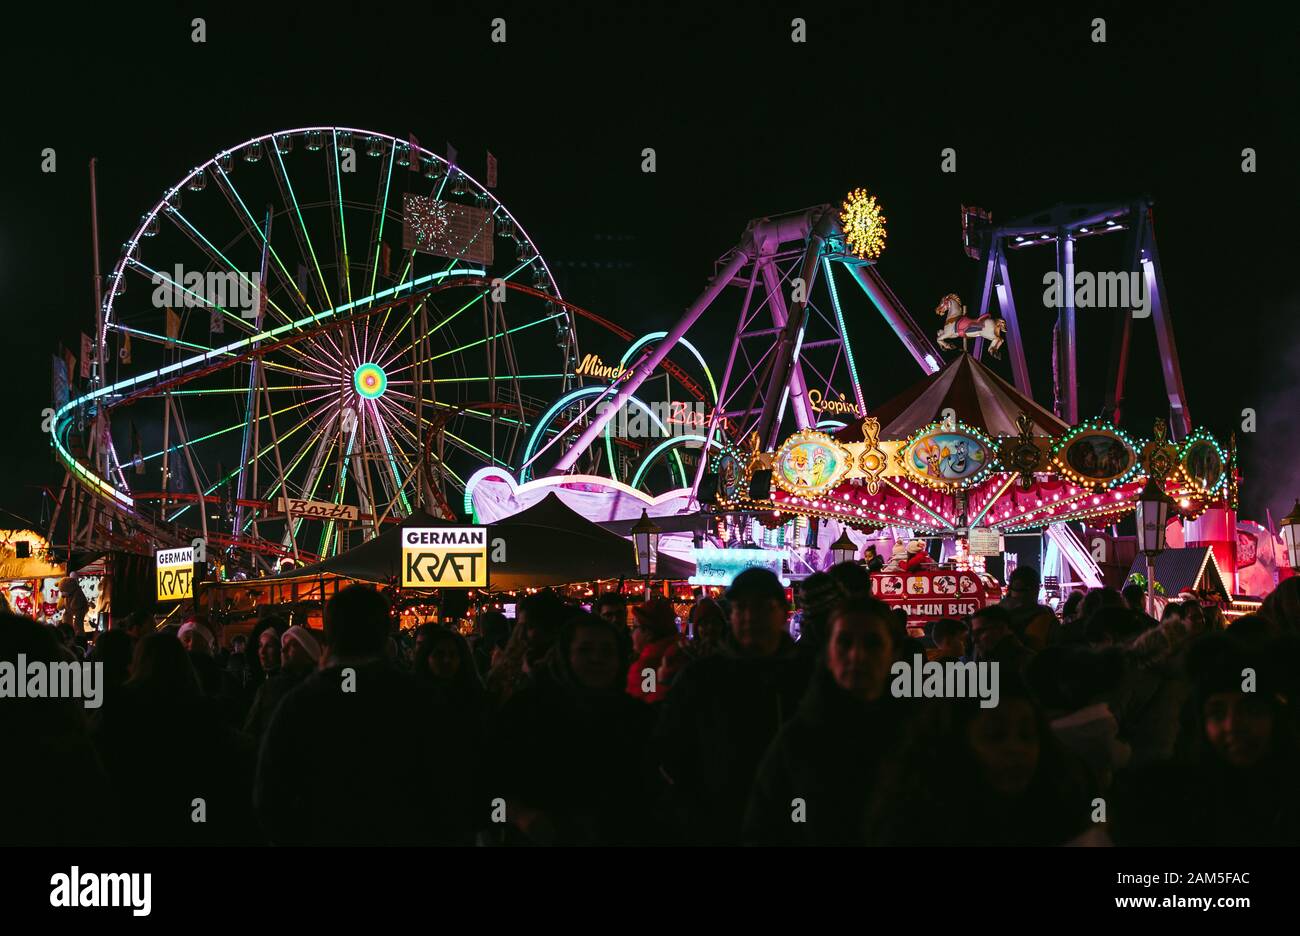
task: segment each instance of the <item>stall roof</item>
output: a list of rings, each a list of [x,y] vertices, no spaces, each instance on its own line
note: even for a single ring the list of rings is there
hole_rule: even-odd
[[[566,505],[552,492],[534,506],[490,526],[491,536],[505,540],[506,561],[492,563],[490,577],[492,591],[622,578],[637,579],[634,547],[630,541],[583,517]],[[690,565],[661,553],[655,578],[684,579],[693,573]]]
[[[1212,549],[1208,546],[1168,549],[1155,557],[1154,568],[1156,582],[1163,586],[1168,597],[1173,598],[1183,591],[1194,591],[1204,588],[1212,589],[1228,600],[1230,596]],[[1140,553],[1134,559],[1128,575],[1139,574],[1146,576],[1146,558]]]
[[[580,516],[552,493],[531,507],[489,526],[489,538],[505,540],[505,560],[492,562],[489,583],[491,591],[560,585],[590,581],[637,577],[634,547],[630,541]],[[401,576],[401,532],[404,528],[461,526],[419,511],[359,547],[321,562],[257,581],[280,581],[335,576],[377,583],[390,582]],[[662,554],[656,578],[684,579],[694,572],[689,564]]]

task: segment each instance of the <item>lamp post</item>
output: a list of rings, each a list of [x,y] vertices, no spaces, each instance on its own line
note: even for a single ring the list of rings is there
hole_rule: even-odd
[[[1154,478],[1150,477],[1137,499],[1136,516],[1138,548],[1146,556],[1147,584],[1147,613],[1155,618],[1154,557],[1164,551],[1166,546],[1165,532],[1170,510],[1174,503],[1164,492]]]
[[[1292,511],[1280,521],[1280,530],[1287,550],[1289,566],[1295,571],[1300,572],[1300,520],[1300,499],[1297,499]]]
[[[631,529],[637,559],[638,573],[645,578],[645,598],[649,599],[650,579],[656,570],[657,562],[658,542],[661,530],[648,515],[647,510],[643,508],[642,516]]]
[[[856,558],[857,546],[847,534],[847,528],[845,528],[838,539],[831,545],[830,550],[833,566],[845,562],[851,562]]]

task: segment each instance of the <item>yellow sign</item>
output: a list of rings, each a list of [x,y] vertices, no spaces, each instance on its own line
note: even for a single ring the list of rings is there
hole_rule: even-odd
[[[844,393],[839,393],[839,399],[826,399],[820,391],[814,388],[807,391],[807,397],[811,408],[816,414],[843,415],[861,417],[862,414],[856,402],[846,400]]]
[[[188,599],[193,597],[193,582],[195,559],[193,546],[171,549],[156,551],[156,569],[157,599],[161,601]]]
[[[488,584],[488,540],[486,527],[443,527],[439,528],[409,528],[402,531],[401,538],[402,560],[402,588],[485,588]]]
[[[624,365],[611,366],[604,363],[600,357],[594,354],[586,354],[574,372],[574,376],[585,376],[616,381],[625,375],[627,371]]]

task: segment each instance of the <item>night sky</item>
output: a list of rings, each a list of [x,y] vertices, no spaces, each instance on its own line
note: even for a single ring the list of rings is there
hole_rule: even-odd
[[[556,272],[566,297],[638,332],[671,326],[752,218],[835,201],[860,184],[878,195],[889,218],[889,241],[879,271],[925,329],[936,331],[935,302],[954,290],[973,305],[980,266],[961,251],[959,205],[980,204],[1001,221],[1055,204],[1150,197],[1192,417],[1224,439],[1237,429],[1244,459],[1243,516],[1278,518],[1300,492],[1300,445],[1294,438],[1300,381],[1294,213],[1300,202],[1295,126],[1297,10],[1224,5],[1180,13],[1131,4],[910,3],[900,12],[878,4],[813,2],[731,8],[691,4],[638,12],[625,3],[579,6],[496,3],[481,7],[354,3],[347,8],[166,4],[150,14],[126,7],[6,14],[8,138],[0,149],[0,297],[7,327],[8,440],[0,448],[0,507],[42,525],[42,487],[61,481],[39,421],[50,400],[50,357],[60,340],[73,349],[93,322],[87,159],[98,156],[102,266],[107,273],[141,214],[190,167],[258,133],[313,124],[341,124],[415,136],[437,153],[451,140],[467,170],[481,179],[486,148],[500,159],[499,198],[521,219]],[[849,323],[868,403],[880,403],[915,381],[918,369],[865,299],[857,295]],[[1035,389],[1048,406],[1051,317],[1038,300],[1051,250],[1012,254],[1012,272]],[[1150,319],[1136,323],[1124,426],[1142,437],[1165,406]],[[1081,416],[1097,415],[1103,398],[1111,315],[1080,310]],[[734,318],[702,320],[695,333],[720,372]],[[1107,246],[1081,245],[1079,267],[1114,268]],[[574,265],[588,259],[627,265],[598,275]],[[493,16],[507,19],[508,43],[489,42]],[[193,16],[207,18],[207,44],[189,41]],[[794,16],[807,19],[808,43],[789,41]],[[940,151],[957,149],[957,173],[940,173]],[[40,172],[42,148],[57,150],[58,172]],[[1240,433],[1244,407],[1258,411],[1258,432]],[[1106,18],[1107,43],[1090,41],[1093,16]],[[658,172],[641,172],[641,149],[656,149]],[[1241,172],[1241,150],[1258,152],[1258,172]],[[616,358],[620,346],[593,338],[589,349]]]

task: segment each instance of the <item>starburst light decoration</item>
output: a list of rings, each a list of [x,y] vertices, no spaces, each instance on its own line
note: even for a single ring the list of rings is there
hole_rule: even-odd
[[[874,195],[869,195],[865,189],[859,188],[849,194],[843,202],[839,216],[849,251],[857,258],[871,260],[877,259],[884,250],[886,238],[886,218]]]

